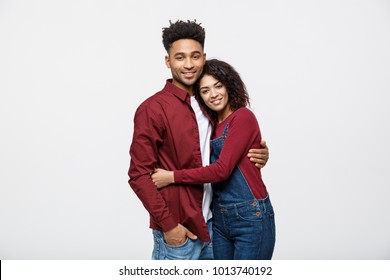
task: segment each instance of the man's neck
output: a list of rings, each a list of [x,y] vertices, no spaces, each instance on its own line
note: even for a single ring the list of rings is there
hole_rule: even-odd
[[[192,88],[192,86],[188,86],[184,84],[178,82],[174,80],[172,80],[172,84],[173,84],[177,87],[187,92],[190,96],[194,96],[193,86]]]

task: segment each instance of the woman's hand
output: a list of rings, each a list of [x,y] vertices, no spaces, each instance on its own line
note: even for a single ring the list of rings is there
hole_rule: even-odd
[[[158,189],[166,186],[170,184],[174,183],[174,172],[172,171],[166,171],[168,170],[161,169],[157,168],[159,169],[155,169],[155,170],[151,175],[152,180],[155,185]]]

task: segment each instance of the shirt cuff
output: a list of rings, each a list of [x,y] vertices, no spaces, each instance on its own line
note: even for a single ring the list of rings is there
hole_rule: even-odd
[[[165,219],[161,221],[158,222],[158,223],[161,228],[163,232],[166,232],[172,229],[178,225],[178,223],[174,218],[173,216],[170,216]]]
[[[182,173],[179,169],[178,171],[174,171],[174,183],[183,183],[183,171]]]

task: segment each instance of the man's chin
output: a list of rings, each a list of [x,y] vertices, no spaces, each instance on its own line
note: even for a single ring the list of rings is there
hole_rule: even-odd
[[[193,86],[195,84],[196,80],[195,78],[190,78],[192,79],[185,79],[181,81],[182,83],[183,84],[187,86]]]

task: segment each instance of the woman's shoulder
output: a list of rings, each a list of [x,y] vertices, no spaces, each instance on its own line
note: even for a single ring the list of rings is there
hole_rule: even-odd
[[[255,115],[250,109],[246,107],[242,107],[233,112],[235,118],[242,120],[256,120],[256,116]]]
[[[241,136],[246,137],[245,135],[257,135],[257,132],[259,132],[260,128],[256,117],[252,111],[248,108],[239,108],[232,113],[232,115],[235,114],[229,122],[229,128],[233,129],[241,134]]]

